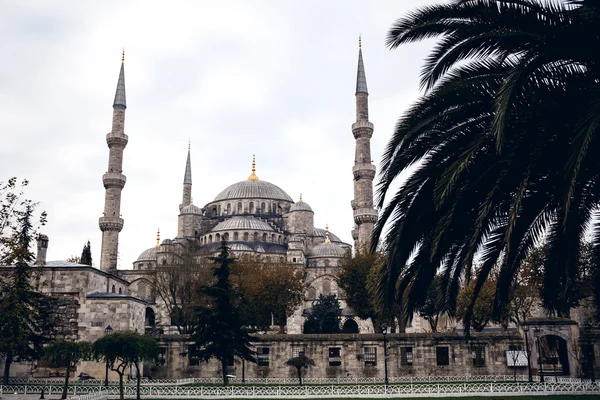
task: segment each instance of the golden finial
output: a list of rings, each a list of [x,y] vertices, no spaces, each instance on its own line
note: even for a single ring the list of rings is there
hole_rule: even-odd
[[[330,243],[329,235],[329,231],[328,224],[326,224],[325,235],[325,243]]]
[[[303,201],[302,197],[302,193],[300,193],[300,195],[299,202],[302,203]]]
[[[125,52],[123,47],[122,52],[122,61],[124,64],[125,56]]]
[[[158,228],[157,233],[156,246],[154,247],[159,248],[160,246],[160,228]]]
[[[188,151],[192,150],[191,149],[191,141],[188,141]]]
[[[248,180],[259,180],[258,176],[255,174],[256,168],[255,160],[255,156],[253,153],[252,165],[251,174],[248,178]]]
[[[361,49],[362,45],[361,35],[359,35],[359,49]]]

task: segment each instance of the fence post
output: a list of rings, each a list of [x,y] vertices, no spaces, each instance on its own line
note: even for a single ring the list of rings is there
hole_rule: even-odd
[[[490,392],[493,393],[493,382],[491,382],[490,385]]]

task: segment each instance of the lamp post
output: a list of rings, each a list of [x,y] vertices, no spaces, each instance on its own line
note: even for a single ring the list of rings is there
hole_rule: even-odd
[[[387,333],[388,327],[385,323],[381,325],[381,326],[384,342],[384,361],[385,381],[384,380],[385,384],[386,389],[387,389],[389,382],[388,383],[388,378],[387,347]]]
[[[106,388],[108,385],[108,374],[109,370],[108,359],[106,359],[105,374],[105,381],[104,383]],[[106,336],[111,333],[112,333],[113,329],[110,325],[107,325],[104,331]]]
[[[245,384],[245,360],[242,356],[242,384]],[[245,333],[248,331],[248,327],[244,325],[243,324],[240,328],[241,331]]]
[[[528,382],[533,382],[531,367],[530,355],[530,351],[528,337],[529,325],[522,325],[522,329],[525,335],[526,347],[527,366],[528,372]]]
[[[540,383],[544,383],[545,382],[544,378],[543,369],[543,358],[542,356],[540,343],[541,329],[537,327],[535,328],[534,329],[534,335],[536,338],[537,343],[538,359],[540,382]]]

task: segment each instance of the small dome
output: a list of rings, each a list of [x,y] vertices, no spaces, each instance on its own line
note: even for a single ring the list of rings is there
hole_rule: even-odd
[[[266,222],[253,217],[245,216],[237,216],[228,219],[216,225],[212,230],[212,232],[234,230],[254,230],[273,231],[274,229]]]
[[[313,211],[309,204],[301,200],[292,205],[289,210],[290,212],[295,211],[308,211],[313,212]]]
[[[309,258],[343,258],[346,252],[343,248],[336,244],[330,242],[326,242],[318,245],[313,248],[309,254]]]
[[[279,187],[266,181],[256,180],[245,180],[231,185],[225,189],[214,198],[213,202],[234,199],[242,199],[246,198],[251,199],[256,198],[260,198],[286,201],[292,203],[293,199]]]
[[[157,253],[158,249],[157,247],[153,247],[148,249],[141,253],[142,254],[138,257],[137,261],[152,261],[157,260]]]
[[[192,204],[191,204],[187,206],[186,206],[181,210],[181,214],[191,214],[202,215],[202,210],[198,207]]]
[[[229,250],[234,251],[253,251],[251,247],[242,243],[233,243],[229,245]]]
[[[325,237],[326,231],[325,229],[318,228],[314,228],[313,232],[313,236],[326,238]],[[330,231],[329,232],[329,238],[331,242],[338,242],[342,243],[341,239],[334,234]]]
[[[164,245],[170,245],[174,242],[170,239],[166,239],[164,240],[163,240],[161,244]]]

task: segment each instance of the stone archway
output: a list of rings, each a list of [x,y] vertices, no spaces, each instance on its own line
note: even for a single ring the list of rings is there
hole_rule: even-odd
[[[567,377],[570,374],[569,361],[568,345],[565,339],[556,335],[549,334],[539,338],[539,346],[541,353],[541,359],[545,375],[560,376],[566,375]]]
[[[353,334],[358,334],[359,332],[359,328],[357,322],[353,319],[347,319],[344,323],[342,329],[342,333]]]
[[[145,314],[145,325],[147,326],[154,327],[156,322],[154,310],[150,307],[146,307]]]

